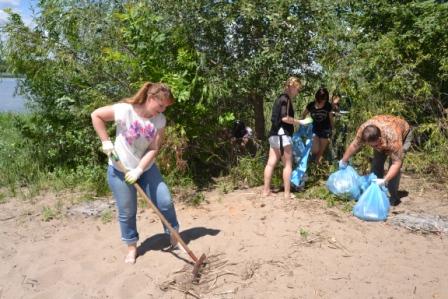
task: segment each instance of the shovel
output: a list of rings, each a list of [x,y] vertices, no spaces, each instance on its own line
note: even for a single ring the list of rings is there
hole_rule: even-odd
[[[198,279],[200,270],[203,265],[206,258],[205,254],[202,254],[199,259],[197,257],[188,247],[182,239],[180,235],[170,224],[159,210],[153,203],[140,186],[136,183],[132,184],[137,190],[140,195],[147,201],[149,205],[152,209],[158,216],[162,222],[168,229],[170,233],[174,238],[183,248],[188,254],[194,263],[193,272],[193,279]],[[126,172],[126,169],[123,164],[119,159],[118,155],[114,151],[110,156],[117,164],[121,171]]]

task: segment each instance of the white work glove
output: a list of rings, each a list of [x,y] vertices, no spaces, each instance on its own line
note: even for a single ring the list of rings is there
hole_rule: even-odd
[[[113,144],[110,140],[105,140],[107,141],[102,141],[102,149],[101,147],[102,152],[109,156],[113,153],[114,149],[114,145]]]
[[[143,170],[139,167],[136,168],[129,171],[125,174],[125,181],[129,184],[134,184],[139,178],[143,172]]]
[[[381,178],[378,178],[373,180],[377,185],[381,187],[382,186],[386,186],[387,183],[385,179]]]
[[[339,163],[339,169],[346,169],[348,165],[348,163],[342,160],[340,160]]]

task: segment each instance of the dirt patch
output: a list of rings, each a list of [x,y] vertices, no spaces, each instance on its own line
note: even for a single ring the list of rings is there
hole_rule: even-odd
[[[284,298],[448,298],[448,243],[446,234],[423,233],[393,224],[393,217],[409,213],[448,217],[448,194],[443,186],[403,175],[402,182],[403,202],[392,210],[388,221],[378,223],[364,222],[338,207],[329,208],[322,199],[307,200],[299,198],[286,201],[280,197],[260,198],[260,187],[223,194],[216,191],[205,193],[207,203],[195,209],[178,203],[176,207],[181,227],[181,235],[196,254],[206,253],[211,261],[199,283],[193,285],[189,279],[189,257],[180,250],[170,252],[162,251],[168,241],[162,233],[162,227],[155,214],[148,210],[140,210],[137,217],[140,235],[139,257],[135,265],[125,265],[123,261],[126,250],[119,238],[119,228],[114,215],[111,222],[104,223],[100,217],[88,217],[66,214],[46,222],[42,220],[43,206],[56,206],[50,202],[57,199],[51,195],[31,203],[11,199],[0,206],[0,214],[2,241],[0,245],[0,298]]]

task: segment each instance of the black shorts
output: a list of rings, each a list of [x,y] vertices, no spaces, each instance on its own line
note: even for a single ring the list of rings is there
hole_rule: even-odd
[[[313,130],[313,133],[319,138],[326,138],[326,139],[330,138],[332,134],[332,130],[330,129],[323,129],[319,130]]]

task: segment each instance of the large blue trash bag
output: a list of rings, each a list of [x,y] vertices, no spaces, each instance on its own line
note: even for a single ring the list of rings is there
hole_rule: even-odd
[[[294,187],[300,188],[304,186],[304,174],[306,173],[308,161],[308,158],[310,154],[312,145],[312,123],[307,125],[301,125],[297,131],[293,134],[292,139],[293,160],[295,167],[292,172],[290,180]]]
[[[347,197],[347,196],[353,199],[358,199],[361,194],[361,178],[353,167],[349,166],[348,165],[345,169],[341,169],[331,174],[327,180],[326,185],[330,192],[331,192],[337,196],[342,196]]]
[[[383,221],[387,219],[390,207],[390,203],[388,197],[387,188],[378,186],[375,182],[371,182],[369,186],[363,193],[356,204],[353,208],[353,214],[360,219],[367,221]]]
[[[370,174],[362,176],[359,176],[358,180],[361,191],[361,195],[370,185],[377,177],[374,173],[370,173]]]

